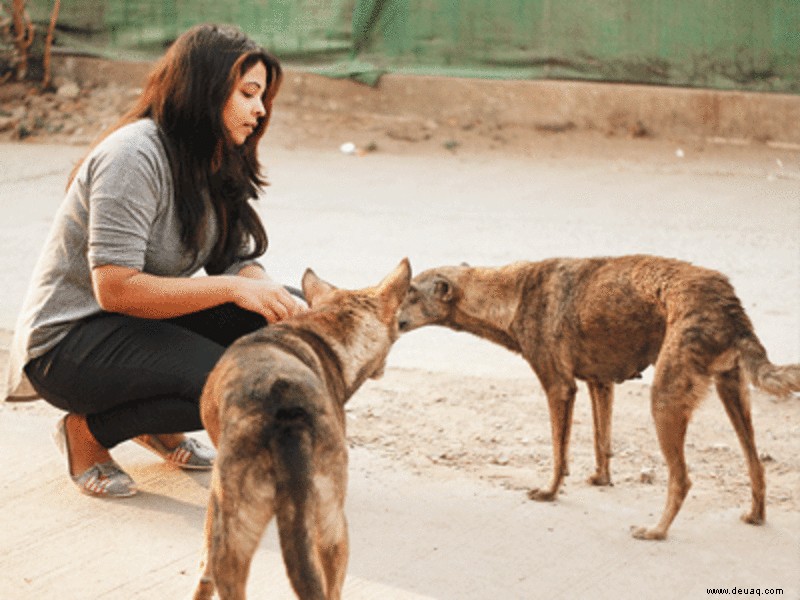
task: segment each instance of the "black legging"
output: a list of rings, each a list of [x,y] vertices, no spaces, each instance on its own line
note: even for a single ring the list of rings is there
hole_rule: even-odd
[[[52,350],[28,363],[25,371],[33,386],[43,399],[58,408],[86,416],[90,431],[101,445],[108,448],[139,435],[175,433],[202,429],[199,411],[199,398],[207,377],[227,346],[240,337],[267,324],[263,317],[232,304],[227,304],[168,320],[152,320],[111,313],[102,313],[79,324]]]

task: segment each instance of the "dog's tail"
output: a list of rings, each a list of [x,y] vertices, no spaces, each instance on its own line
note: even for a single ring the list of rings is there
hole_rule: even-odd
[[[754,386],[779,397],[786,397],[792,392],[800,392],[800,364],[776,365],[769,361],[766,350],[754,334],[750,334],[739,339],[737,346],[739,351],[741,365]]]
[[[313,475],[314,417],[307,404],[307,392],[296,382],[277,380],[271,389],[269,401],[272,419],[265,431],[267,442],[272,454],[276,476],[276,518],[280,542],[288,576],[297,595],[303,599],[325,600],[325,585],[323,581],[323,573],[314,541],[314,522]]]

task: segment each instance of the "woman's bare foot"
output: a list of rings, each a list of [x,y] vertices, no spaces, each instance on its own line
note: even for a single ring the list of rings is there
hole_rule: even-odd
[[[151,434],[146,434],[139,437],[146,439],[150,438],[155,438],[166,450],[171,451],[178,447],[186,438],[185,434],[181,433],[175,433],[173,434],[159,434],[155,435]]]
[[[109,451],[96,440],[89,429],[85,416],[70,413],[65,420],[65,429],[69,451],[68,457],[71,476],[79,475],[97,463],[104,463],[112,460]]]
[[[195,439],[188,437],[183,433],[173,433],[171,434],[146,434],[138,436],[132,440],[162,457],[165,460],[183,469],[207,470],[212,468],[216,457],[215,449],[207,446]]]
[[[183,433],[160,433],[158,434],[146,433],[139,436],[140,440],[147,444],[151,443],[156,446],[163,446],[167,452],[171,452],[180,445],[181,442],[187,438]]]

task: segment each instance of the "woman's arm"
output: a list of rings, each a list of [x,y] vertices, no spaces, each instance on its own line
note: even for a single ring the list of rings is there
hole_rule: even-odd
[[[92,269],[92,284],[95,296],[103,310],[144,318],[163,319],[182,315],[230,302],[262,315],[270,322],[276,322],[303,311],[303,307],[281,286],[270,280],[259,266],[251,265],[241,270],[239,275],[219,275],[203,277],[164,277],[148,274],[132,268],[110,265],[103,265]]]
[[[272,281],[271,279],[264,269],[259,264],[251,263],[238,270],[238,275],[244,277],[261,280]]]

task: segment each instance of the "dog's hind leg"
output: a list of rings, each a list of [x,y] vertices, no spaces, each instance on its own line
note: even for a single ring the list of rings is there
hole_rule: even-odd
[[[326,582],[324,578],[324,570],[321,559],[319,545],[315,532],[315,514],[309,503],[298,502],[289,496],[278,502],[276,514],[280,543],[288,577],[297,596],[305,600],[327,600]]]
[[[212,490],[209,497],[204,526],[204,532],[202,553],[200,565],[200,574],[198,582],[193,595],[193,600],[211,600],[214,594],[215,588],[210,560],[210,556],[214,515],[217,509],[217,502],[212,483]]]
[[[577,389],[574,380],[561,380],[546,387],[546,392],[550,414],[554,464],[552,480],[546,489],[534,488],[528,492],[528,497],[533,500],[540,501],[550,501],[554,499],[565,477],[568,473],[568,454],[574,404]]]
[[[334,530],[321,535],[320,556],[323,570],[325,575],[327,592],[327,600],[340,600],[344,583],[349,553],[348,529],[343,507],[334,508],[335,513],[325,520],[336,522]]]
[[[244,600],[246,593],[246,585],[251,561],[266,527],[273,515],[274,486],[254,481],[250,477],[243,480],[230,481],[230,485],[239,488],[228,496],[236,501],[225,502],[225,498],[220,499],[212,527],[212,541],[209,558],[215,584],[220,598],[224,600]]]
[[[736,432],[748,464],[748,469],[751,482],[752,496],[752,506],[750,512],[742,515],[742,520],[748,523],[758,525],[763,523],[765,519],[765,487],[764,469],[757,452],[749,404],[749,392],[746,379],[740,369],[737,367],[732,370],[716,374],[715,379],[716,389]]]
[[[596,472],[587,480],[591,485],[606,486],[612,485],[611,481],[609,463],[612,455],[611,442],[611,429],[613,397],[613,383],[594,381],[587,382],[591,400],[594,431],[594,440],[596,464]]]
[[[708,389],[710,377],[691,372],[689,366],[682,364],[670,364],[668,360],[660,361],[657,365],[652,390],[652,412],[662,453],[668,466],[668,489],[666,505],[661,517],[656,526],[649,528],[642,527],[632,528],[633,538],[649,540],[662,540],[666,538],[668,529],[679,511],[689,491],[691,484],[685,460],[684,449],[687,427],[693,410]]]

